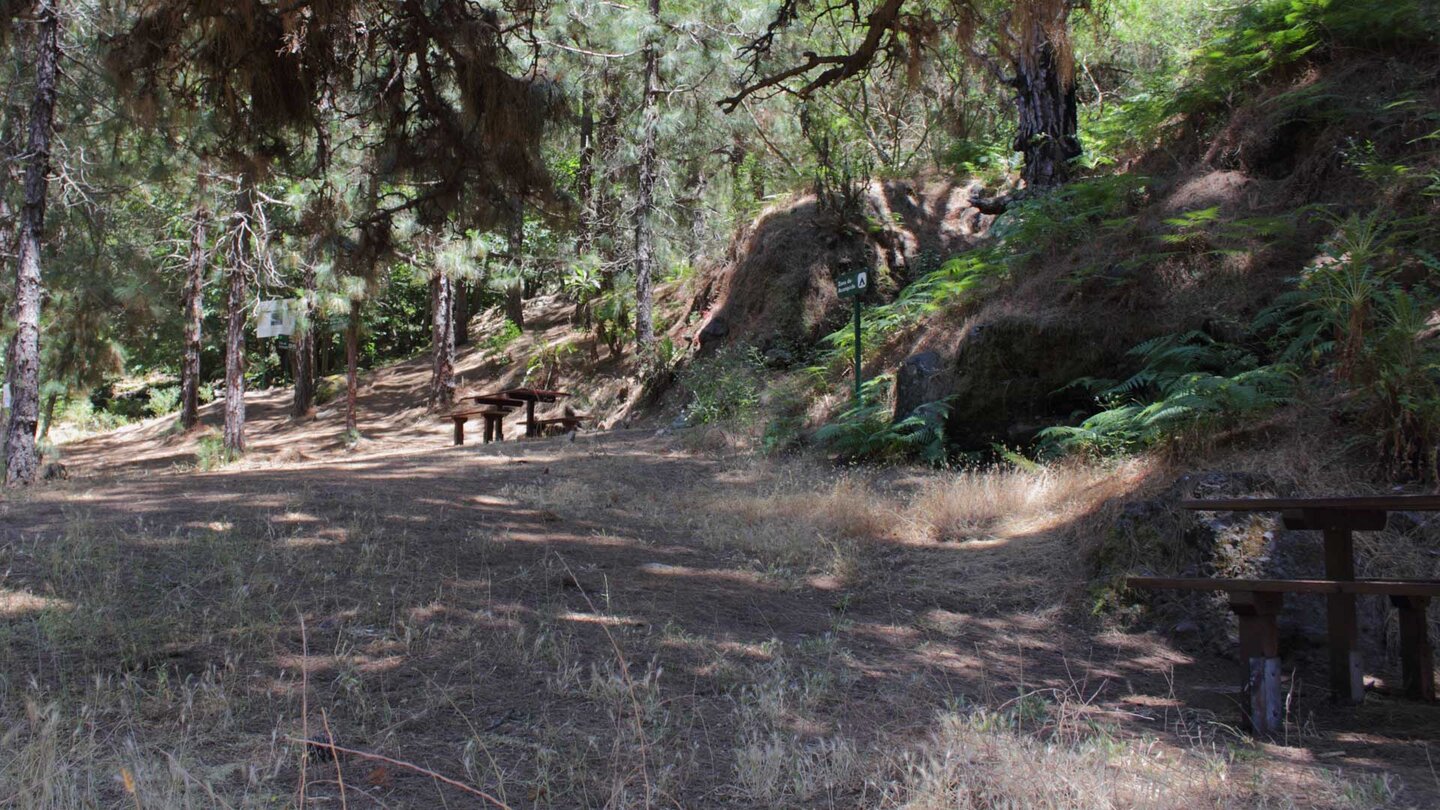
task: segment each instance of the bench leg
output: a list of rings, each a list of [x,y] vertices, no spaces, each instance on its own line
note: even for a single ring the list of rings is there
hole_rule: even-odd
[[[1391,602],[1398,610],[1400,636],[1403,684],[1405,695],[1409,698],[1432,703],[1435,699],[1434,666],[1434,653],[1428,633],[1428,621],[1427,612],[1430,599],[1422,596],[1392,595]]]
[[[454,418],[454,445],[459,446],[464,444],[464,426],[467,420],[462,417],[458,418]]]
[[[1342,703],[1360,703],[1364,699],[1363,662],[1358,643],[1358,630],[1356,616],[1356,598],[1354,594],[1330,594],[1326,596],[1331,691],[1333,700]],[[1326,576],[1334,580],[1351,580],[1355,579],[1353,536],[1349,529],[1324,529]]]
[[[1245,723],[1256,735],[1271,735],[1281,730],[1283,719],[1283,700],[1281,688],[1277,615],[1280,611],[1283,595],[1278,593],[1235,592],[1230,595],[1230,607],[1237,617],[1239,625],[1240,656],[1245,677],[1242,693],[1242,709]]]

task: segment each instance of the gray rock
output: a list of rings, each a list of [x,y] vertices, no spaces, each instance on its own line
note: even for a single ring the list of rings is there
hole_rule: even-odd
[[[943,399],[947,395],[938,379],[943,369],[943,361],[939,354],[933,351],[926,351],[910,356],[902,362],[897,373],[894,418],[897,422],[911,415],[920,406]]]

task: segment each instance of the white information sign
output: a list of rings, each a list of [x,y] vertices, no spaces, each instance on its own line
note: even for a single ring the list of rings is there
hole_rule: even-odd
[[[294,332],[297,316],[295,302],[287,299],[260,301],[257,306],[257,337],[262,338],[270,338],[290,335]]]

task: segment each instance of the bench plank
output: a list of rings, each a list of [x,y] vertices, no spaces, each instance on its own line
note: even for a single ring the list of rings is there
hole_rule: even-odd
[[[1440,597],[1440,581],[1432,580],[1277,580],[1145,577],[1129,577],[1126,584],[1131,588],[1151,590],[1181,590],[1272,593],[1370,594],[1392,596],[1413,596]]]

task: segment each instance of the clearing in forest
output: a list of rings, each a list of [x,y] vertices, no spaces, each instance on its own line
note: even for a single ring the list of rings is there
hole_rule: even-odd
[[[1436,792],[1423,733],[1440,719],[1435,709],[1379,700],[1354,710],[1316,712],[1276,744],[1255,745],[1234,731],[1233,662],[1179,651],[1157,636],[1108,630],[1085,611],[1086,547],[1123,500],[1174,474],[1155,462],[972,473],[841,469],[805,461],[767,461],[729,450],[724,433],[700,429],[667,436],[635,431],[200,473],[140,471],[35,490],[0,504],[3,736],[0,778],[12,795],[53,795],[50,806],[272,806],[279,804],[368,807],[994,807],[1220,806],[1426,806]],[[302,745],[305,738],[391,758],[389,762]]]

